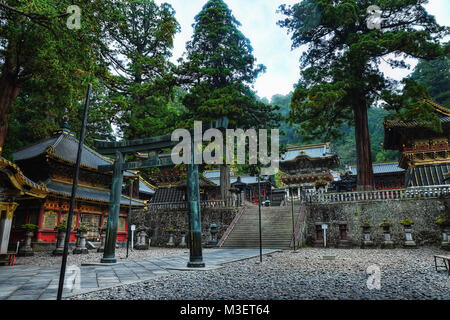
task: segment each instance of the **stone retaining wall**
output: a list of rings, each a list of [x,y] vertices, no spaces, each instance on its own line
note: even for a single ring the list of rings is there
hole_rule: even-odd
[[[183,228],[188,231],[188,209],[155,210],[150,209],[145,211],[133,211],[130,218],[130,223],[134,224],[138,227],[143,226],[150,229],[149,233],[152,239],[151,246],[165,246],[169,239],[168,227],[175,228],[174,240],[177,245],[181,240],[181,234],[179,230]],[[203,243],[205,246],[210,239],[210,225],[213,221],[217,224],[218,228],[217,240],[219,240],[233,220],[239,209],[240,208],[202,208],[201,212]]]
[[[450,199],[408,199],[404,200],[395,200],[349,203],[315,204],[308,204],[306,218],[306,245],[319,245],[316,242],[316,225],[320,222],[329,224],[327,232],[327,246],[334,247],[339,247],[340,240],[339,224],[347,223],[347,237],[349,246],[361,246],[363,239],[362,224],[365,220],[372,224],[371,233],[371,237],[375,246],[380,246],[384,240],[383,231],[379,225],[385,218],[392,223],[391,232],[391,239],[396,247],[402,247],[405,241],[405,235],[403,225],[399,222],[405,218],[410,218],[414,221],[413,228],[413,237],[417,245],[439,245],[441,240],[441,231],[439,227],[435,222],[440,216],[444,215],[449,216]]]

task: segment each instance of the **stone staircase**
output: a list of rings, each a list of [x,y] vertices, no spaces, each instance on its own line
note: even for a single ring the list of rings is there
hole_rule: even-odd
[[[291,244],[292,238],[293,226],[291,210],[291,205],[287,206],[269,207],[261,207],[262,243],[262,248],[289,249]],[[221,247],[228,248],[259,248],[259,223],[258,206],[250,203],[246,201],[244,212],[236,223],[226,239],[225,239]],[[299,210],[298,205],[294,207],[294,223],[296,223],[299,215]]]

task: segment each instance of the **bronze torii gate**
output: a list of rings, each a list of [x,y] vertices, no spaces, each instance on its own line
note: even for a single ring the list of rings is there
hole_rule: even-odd
[[[134,170],[154,167],[169,166],[173,164],[170,158],[163,162],[157,157],[146,160],[131,162],[124,162],[124,154],[156,150],[173,147],[180,142],[171,140],[171,135],[167,135],[149,138],[127,141],[118,142],[94,141],[95,146],[99,153],[105,155],[115,155],[115,160],[113,164],[100,166],[97,168],[101,172],[113,171],[112,183],[110,195],[109,211],[107,225],[104,254],[101,263],[116,263],[115,252],[115,248],[123,180],[123,171],[128,170]],[[187,181],[189,211],[190,257],[187,267],[205,267],[202,255],[202,237],[198,165],[194,163],[194,146],[193,131],[191,131],[191,162],[188,166]],[[228,127],[228,119],[225,117],[203,126],[203,131],[210,128],[225,129]]]

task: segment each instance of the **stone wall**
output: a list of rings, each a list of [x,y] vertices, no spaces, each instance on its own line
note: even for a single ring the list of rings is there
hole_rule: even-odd
[[[129,223],[134,224],[138,227],[143,226],[148,229],[148,233],[151,238],[151,246],[165,246],[169,239],[168,227],[172,227],[176,230],[174,240],[177,245],[181,240],[181,234],[179,230],[183,228],[188,231],[188,210],[184,209],[174,209],[154,210],[150,209],[145,211],[133,211]],[[233,220],[239,209],[240,208],[202,208],[201,212],[203,243],[205,245],[211,240],[210,231],[210,225],[213,221],[217,224],[218,228],[217,240],[219,240]]]
[[[404,200],[395,200],[349,203],[311,204],[307,204],[306,225],[306,244],[311,245],[315,245],[316,237],[316,225],[319,222],[328,223],[327,238],[327,246],[334,247],[339,247],[340,241],[339,224],[347,223],[347,233],[348,245],[353,246],[360,246],[363,240],[362,225],[363,221],[368,221],[372,225],[371,232],[371,237],[375,246],[380,246],[384,239],[383,230],[379,225],[385,218],[392,223],[391,232],[391,239],[396,247],[404,246],[405,236],[403,225],[399,222],[407,217],[414,221],[413,228],[413,237],[417,245],[439,245],[441,240],[441,232],[439,226],[434,222],[442,215],[449,215],[448,211],[450,200],[438,199],[406,199]]]

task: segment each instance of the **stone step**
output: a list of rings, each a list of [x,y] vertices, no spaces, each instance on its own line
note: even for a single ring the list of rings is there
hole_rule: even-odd
[[[289,249],[292,238],[292,210],[290,206],[288,207],[261,207],[261,214],[262,242],[263,247],[285,249]],[[259,248],[259,211],[257,206],[246,207],[245,211],[222,246],[233,248]],[[296,206],[294,213],[294,220],[296,223],[298,216],[298,206]]]

